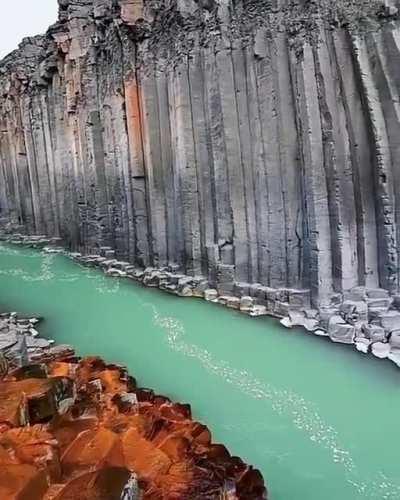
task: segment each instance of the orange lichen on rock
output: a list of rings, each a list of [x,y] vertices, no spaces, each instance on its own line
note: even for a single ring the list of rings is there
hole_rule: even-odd
[[[71,356],[33,366],[21,368],[9,374],[0,384],[0,496],[1,500],[22,499],[66,500],[71,499],[103,500],[118,499],[135,500],[140,498],[149,500],[234,499],[254,500],[267,498],[262,475],[236,457],[232,457],[222,445],[212,445],[210,431],[205,426],[191,420],[190,406],[173,403],[166,397],[155,395],[151,390],[137,388],[136,382],[123,367],[107,364],[99,358],[88,358],[81,360]]]

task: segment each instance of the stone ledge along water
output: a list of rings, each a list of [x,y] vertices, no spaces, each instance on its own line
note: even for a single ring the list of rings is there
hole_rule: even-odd
[[[0,306],[2,310],[18,310],[26,316],[44,316],[39,333],[59,344],[73,344],[80,355],[98,354],[111,362],[122,363],[139,379],[140,385],[150,387],[179,401],[190,401],[197,419],[209,425],[217,442],[222,442],[232,451],[261,470],[268,482],[270,497],[277,500],[363,500],[398,500],[400,493],[398,466],[397,426],[400,407],[398,372],[395,366],[386,361],[363,355],[339,344],[328,343],[326,339],[305,335],[302,331],[285,329],[266,317],[252,318],[197,300],[181,300],[157,290],[144,288],[129,280],[106,276],[103,272],[77,264],[62,255],[2,244],[0,248]]]
[[[280,319],[280,323],[287,328],[301,327],[315,335],[330,338],[333,342],[352,345],[360,352],[366,354],[371,353],[377,358],[390,360],[400,367],[400,300],[398,296],[390,296],[386,289],[363,287],[359,286],[331,298],[333,304],[321,306],[318,310],[311,308],[309,292],[305,290],[281,288],[274,289],[257,284],[236,286],[233,291],[234,295],[224,293],[210,287],[210,283],[202,276],[189,276],[178,272],[173,266],[157,269],[152,267],[138,268],[128,262],[120,261],[115,258],[115,251],[108,247],[100,247],[100,255],[84,255],[79,252],[69,252],[57,246],[61,239],[26,235],[15,233],[12,225],[6,230],[0,227],[0,240],[13,244],[43,249],[48,254],[63,254],[84,266],[100,268],[106,276],[123,278],[133,280],[151,288],[157,288],[180,297],[195,297],[239,311],[252,317],[256,317],[269,315]]]

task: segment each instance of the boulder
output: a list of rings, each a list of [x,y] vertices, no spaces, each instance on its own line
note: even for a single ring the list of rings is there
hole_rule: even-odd
[[[400,349],[400,328],[399,330],[395,330],[391,332],[389,339],[389,343],[392,349],[393,348]]]
[[[273,312],[275,315],[284,317],[289,315],[291,308],[290,304],[288,302],[284,302],[277,300],[274,304],[274,308]]]
[[[331,317],[338,315],[339,311],[339,309],[335,307],[331,306],[321,306],[319,310],[319,318],[320,326],[324,329],[328,329],[329,322]]]
[[[144,285],[149,287],[153,287],[155,288],[159,286],[160,280],[163,276],[161,272],[156,270],[152,270],[148,272],[146,270],[142,281]]]
[[[306,318],[311,319],[317,319],[319,315],[318,310],[316,309],[305,309],[304,311]]]
[[[289,316],[290,322],[292,326],[299,326],[303,327],[308,331],[313,332],[318,327],[319,323],[320,322],[316,319],[307,318],[305,314],[302,312],[295,310],[290,310],[289,312]]]
[[[349,324],[345,322],[341,316],[335,315],[330,318],[328,326],[328,332],[330,337],[332,341],[340,343],[352,344],[354,342],[355,334],[355,329],[354,325]]]
[[[372,311],[379,310],[388,310],[391,305],[392,301],[392,299],[388,297],[384,297],[382,298],[375,298],[367,299],[367,302],[369,310],[374,310]]]
[[[255,299],[261,297],[263,300],[265,297],[265,295],[263,291],[264,286],[259,283],[254,283],[249,286],[249,295]]]
[[[315,335],[323,337],[329,337],[329,335],[327,331],[320,328],[317,328],[315,331],[314,329],[312,333]]]
[[[52,344],[48,340],[31,336],[26,336],[26,344],[28,349],[31,348],[35,348],[44,349],[48,348]]]
[[[247,308],[251,308],[254,304],[254,300],[252,297],[248,296],[243,296],[245,297],[241,297],[240,302],[240,309],[242,310],[246,310]]]
[[[344,292],[344,300],[347,301],[351,301],[355,302],[364,301],[367,299],[367,295],[366,288],[362,286],[358,286],[356,287],[355,287],[350,290]]]
[[[296,310],[292,310],[290,311],[289,312],[289,317],[291,321],[292,324],[296,326],[301,326],[303,325],[306,318],[304,314],[304,313],[301,312]]]
[[[392,298],[392,305],[395,309],[400,311],[400,295],[394,295]]]
[[[5,351],[13,346],[18,343],[18,338],[16,334],[12,333],[11,334],[5,335],[0,335],[0,351]]]
[[[368,307],[366,302],[362,301],[356,301],[346,300],[341,304],[340,309],[340,313],[344,320],[348,323],[353,325],[360,322],[368,322]]]
[[[379,316],[380,324],[384,329],[387,333],[400,329],[400,312],[398,311],[389,311],[382,314]]]
[[[368,299],[378,299],[389,298],[389,294],[387,290],[379,288],[367,288],[366,290],[366,294]]]
[[[286,328],[291,328],[295,325],[293,325],[290,318],[289,317],[285,317],[280,320],[280,324]]]
[[[234,291],[237,296],[246,296],[250,295],[250,285],[249,283],[245,283],[239,282],[240,283],[235,283],[234,290]]]
[[[202,298],[204,295],[205,291],[209,288],[209,284],[208,281],[203,279],[199,283],[198,281],[193,289],[193,296]]]
[[[381,342],[377,342],[372,344],[372,354],[377,357],[381,359],[387,358],[389,356],[390,350],[390,344]]]
[[[268,314],[267,309],[265,306],[261,305],[254,305],[251,309],[250,307],[249,315],[253,317],[256,317],[266,315]]]
[[[218,293],[217,290],[213,289],[206,289],[204,293],[204,299],[207,301],[216,301],[218,297]]]
[[[371,344],[371,342],[369,339],[360,337],[355,339],[355,343],[357,350],[361,352],[366,354],[369,352],[369,348]]]
[[[228,297],[226,304],[229,308],[234,309],[240,309],[241,300],[237,297],[235,297],[231,296],[233,297]]]
[[[116,268],[110,268],[106,270],[105,273],[107,276],[116,277],[122,278],[127,276],[127,273]]]
[[[177,294],[182,297],[191,297],[193,296],[193,292],[191,287],[187,285],[180,287],[177,289]]]
[[[386,335],[385,330],[381,327],[377,325],[374,325],[368,324],[363,326],[362,330],[365,337],[373,342],[381,342],[386,341]]]

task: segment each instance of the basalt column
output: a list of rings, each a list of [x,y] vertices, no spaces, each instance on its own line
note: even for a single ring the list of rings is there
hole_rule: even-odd
[[[361,285],[399,292],[400,224],[400,25],[397,1],[325,2],[248,0],[60,0],[59,20],[45,35],[25,39],[20,46],[0,63],[0,215],[3,224],[19,225],[28,233],[60,237],[69,248],[94,253],[111,246],[119,258],[142,267],[172,268],[193,276],[203,276],[222,292],[233,293],[255,288],[267,298],[270,290],[303,289],[315,305],[327,303],[334,294]]]

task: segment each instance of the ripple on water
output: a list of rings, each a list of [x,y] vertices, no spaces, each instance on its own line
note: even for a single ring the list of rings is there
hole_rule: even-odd
[[[346,480],[356,491],[361,498],[373,500],[400,500],[400,485],[394,483],[382,472],[377,473],[376,479],[364,479],[360,477],[356,464],[349,451],[342,445],[338,434],[334,428],[323,420],[315,405],[292,391],[278,388],[259,380],[246,370],[240,370],[230,366],[225,360],[214,360],[210,352],[194,344],[185,343],[185,329],[183,324],[178,320],[172,317],[162,316],[153,304],[142,304],[152,309],[154,323],[166,332],[166,339],[170,348],[188,357],[197,359],[207,371],[223,379],[228,383],[233,385],[248,396],[256,399],[268,401],[272,409],[279,414],[289,417],[294,427],[305,433],[313,443],[329,451],[333,462],[344,469]]]

